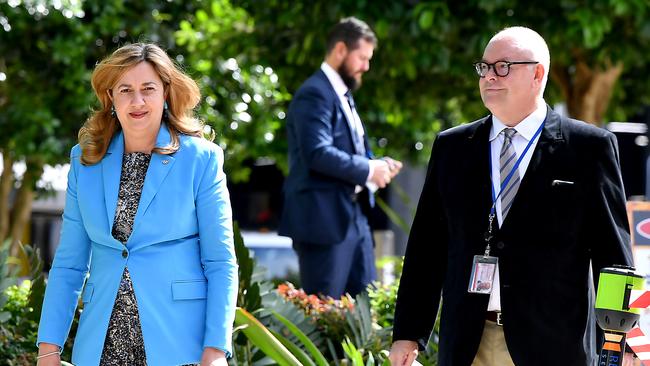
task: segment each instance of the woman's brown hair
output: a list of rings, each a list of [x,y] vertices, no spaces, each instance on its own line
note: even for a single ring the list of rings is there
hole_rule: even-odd
[[[168,110],[166,121],[172,140],[168,146],[154,148],[153,152],[161,154],[172,154],[180,148],[179,133],[202,137],[202,123],[195,118],[193,110],[200,101],[200,93],[197,83],[179,69],[166,53],[158,45],[147,43],[136,43],[121,47],[99,63],[94,69],[91,81],[93,89],[101,104],[101,108],[93,113],[80,130],[78,136],[80,146],[82,151],[81,162],[85,165],[95,164],[103,158],[114,135],[121,128],[118,120],[112,112],[112,102],[108,93],[126,71],[142,62],[148,62],[156,71],[163,82],[167,96]]]

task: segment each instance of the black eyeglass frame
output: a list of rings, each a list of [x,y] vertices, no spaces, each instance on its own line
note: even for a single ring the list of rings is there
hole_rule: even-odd
[[[493,63],[489,63],[482,61],[473,63],[473,65],[479,77],[484,78],[489,72],[490,68],[492,68],[497,76],[504,77],[508,76],[512,65],[525,64],[529,64],[531,65],[540,63],[536,61],[505,61],[501,60]],[[507,72],[503,75],[498,73],[496,65],[504,62],[507,66]],[[487,65],[487,70],[485,74],[481,75],[481,70],[480,65]]]

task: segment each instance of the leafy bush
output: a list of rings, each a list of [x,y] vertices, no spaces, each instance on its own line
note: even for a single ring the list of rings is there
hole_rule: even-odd
[[[348,326],[346,319],[346,314],[354,309],[354,300],[348,295],[344,295],[338,300],[328,296],[307,295],[303,289],[297,289],[290,283],[286,283],[278,286],[277,291],[285,300],[295,305],[307,315],[327,339],[328,338],[339,344],[344,340],[347,334]]]
[[[368,294],[371,306],[375,320],[379,326],[387,328],[392,328],[394,318],[395,304],[399,282],[396,281],[389,285],[383,285],[379,283],[375,283],[374,286],[369,289]]]
[[[35,360],[36,350],[35,346],[38,324],[32,317],[33,308],[28,306],[31,285],[31,281],[25,280],[19,285],[15,285],[11,286],[4,291],[8,299],[0,311],[7,314],[5,321],[0,323],[0,360],[9,366],[27,365],[31,365],[35,364]]]
[[[27,245],[17,244],[17,257],[10,257],[11,240],[6,240],[0,251],[0,359],[3,365],[14,366],[35,364],[36,349],[35,345],[43,293],[42,263],[39,257],[39,252]],[[20,274],[31,279],[21,280],[16,276]]]
[[[9,257],[10,240],[7,240],[0,250],[0,366],[30,366],[36,364],[37,349],[35,344],[37,339],[38,326],[45,289],[45,281],[42,271],[43,265],[39,251],[28,245],[18,244],[18,252],[16,257]],[[78,322],[79,311],[78,311],[64,349],[71,349]],[[19,278],[19,274],[25,276]]]

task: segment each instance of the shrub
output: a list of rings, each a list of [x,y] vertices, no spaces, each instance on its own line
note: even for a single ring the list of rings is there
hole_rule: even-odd
[[[373,287],[369,288],[368,294],[376,323],[380,326],[386,328],[392,328],[394,318],[395,304],[399,282],[396,281],[388,285],[382,285],[379,283],[375,283]]]
[[[11,286],[5,290],[7,300],[0,312],[5,312],[9,314],[5,321],[0,324],[0,359],[8,366],[34,365],[36,362],[35,358],[36,352],[35,344],[37,335],[38,323],[32,319],[33,308],[28,306],[31,281],[25,280],[19,285],[15,285]]]
[[[290,283],[285,283],[278,286],[277,292],[287,301],[295,305],[303,311],[316,324],[318,329],[328,338],[332,340],[335,344],[339,344],[344,340],[347,333],[347,329],[346,313],[354,309],[354,300],[348,295],[344,295],[338,300],[328,296],[307,295],[303,289],[297,289]]]

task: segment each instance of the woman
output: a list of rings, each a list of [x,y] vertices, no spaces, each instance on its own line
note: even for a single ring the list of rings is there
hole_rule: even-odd
[[[231,353],[231,336],[237,289],[237,268],[232,239],[231,210],[223,166],[223,151],[202,137],[202,125],[193,118],[192,110],[200,100],[199,90],[195,82],[179,70],[163,50],[152,44],[132,44],[120,48],[98,65],[92,74],[92,86],[102,106],[85,124],[79,134],[79,145],[73,146],[61,237],[49,276],[38,334],[39,366],[60,365],[59,352],[67,337],[80,293],[84,304],[71,360],[77,365],[181,365],[185,364],[226,365],[226,357]]]

